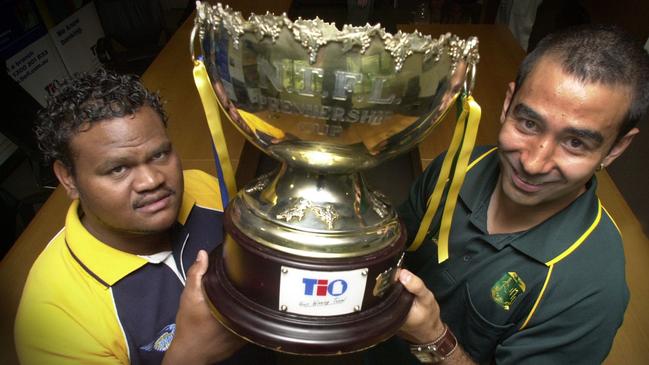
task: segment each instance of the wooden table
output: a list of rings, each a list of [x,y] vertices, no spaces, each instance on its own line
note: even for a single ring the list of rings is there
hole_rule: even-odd
[[[144,75],[143,80],[149,89],[158,90],[167,102],[166,107],[170,119],[169,132],[186,168],[199,168],[211,173],[215,173],[208,130],[200,102],[192,80],[192,66],[188,52],[188,39],[192,24],[190,20],[180,28]],[[628,282],[631,289],[631,299],[624,324],[616,339],[614,347],[607,363],[649,364],[649,312],[643,309],[649,304],[649,270],[646,265],[649,260],[649,241],[643,233],[639,223],[606,173],[600,173],[600,195],[609,212],[613,215],[624,234],[627,259]],[[51,237],[63,226],[64,218],[69,202],[61,188],[57,188],[0,264],[0,313],[0,364],[17,364],[13,346],[13,326],[16,309],[27,274],[32,263]],[[431,25],[420,30],[434,34],[449,31],[464,37],[474,35],[479,36],[481,58],[474,95],[482,107],[483,117],[478,143],[494,143],[498,127],[498,120],[507,82],[513,79],[518,65],[524,54],[507,29],[501,26],[487,25]],[[451,120],[446,120],[436,133],[421,144],[420,149],[423,164],[427,164],[435,155],[445,149],[450,138]],[[227,143],[235,166],[239,165],[239,157],[244,146],[243,139],[230,125],[226,124]],[[319,363],[315,358],[310,364]]]

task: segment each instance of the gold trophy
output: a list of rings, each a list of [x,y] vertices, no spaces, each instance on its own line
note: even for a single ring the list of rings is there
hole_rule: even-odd
[[[192,56],[203,61],[218,102],[240,132],[255,146],[281,162],[280,168],[251,182],[233,197],[225,212],[226,243],[211,254],[209,270],[204,279],[206,295],[212,303],[215,316],[230,330],[253,343],[278,351],[297,354],[332,355],[362,350],[392,336],[404,322],[413,298],[396,280],[405,244],[405,231],[387,197],[365,185],[361,172],[415,147],[439,122],[474,72],[478,60],[477,39],[462,40],[448,33],[436,39],[416,33],[391,35],[378,25],[358,27],[346,26],[341,30],[319,19],[290,21],[286,15],[251,15],[247,21],[228,7],[198,3],[191,43]]]

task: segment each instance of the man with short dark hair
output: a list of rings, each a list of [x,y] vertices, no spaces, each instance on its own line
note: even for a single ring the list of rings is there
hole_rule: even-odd
[[[160,364],[209,364],[228,358],[227,363],[271,363],[272,353],[250,346],[242,348],[244,342],[224,328],[213,318],[202,292],[202,277],[207,269],[207,253],[223,241],[222,219],[223,209],[218,181],[208,174],[195,170],[182,171],[181,163],[166,132],[167,119],[158,96],[148,91],[136,78],[100,70],[91,74],[83,74],[65,82],[40,114],[36,131],[40,146],[53,164],[54,173],[73,201],[67,213],[65,227],[55,236],[33,264],[20,302],[15,327],[16,346],[20,361],[25,364]]]
[[[438,363],[451,364],[493,363],[502,364],[596,364],[605,360],[630,298],[625,278],[622,242],[616,226],[596,196],[597,180],[594,173],[612,163],[626,148],[638,132],[637,123],[646,117],[649,104],[649,56],[628,35],[613,27],[587,25],[547,36],[524,61],[515,82],[509,84],[500,118],[501,124],[497,147],[476,148],[454,212],[449,241],[450,258],[438,264],[436,243],[440,225],[441,207],[434,217],[422,246],[407,256],[407,270],[401,270],[399,280],[416,298],[399,336],[369,352],[368,362],[374,364]],[[414,184],[410,197],[400,210],[411,238],[417,232],[440,169],[442,158],[437,158]]]

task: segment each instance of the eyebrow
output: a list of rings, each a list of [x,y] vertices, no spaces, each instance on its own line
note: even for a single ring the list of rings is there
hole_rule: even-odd
[[[115,157],[110,157],[106,160],[101,163],[98,167],[99,170],[105,170],[114,166],[121,165],[130,164],[133,160],[133,156],[117,156]],[[148,158],[158,153],[165,151],[169,151],[173,149],[171,141],[167,140],[159,145],[159,146],[148,153]]]
[[[566,128],[566,132],[582,138],[590,139],[599,145],[603,143],[604,139],[603,135],[601,133],[594,131],[586,129],[570,128]]]
[[[531,120],[544,122],[545,121],[543,117],[533,109],[526,105],[522,103],[518,103],[514,107],[513,113],[518,117],[523,117],[523,118]]]

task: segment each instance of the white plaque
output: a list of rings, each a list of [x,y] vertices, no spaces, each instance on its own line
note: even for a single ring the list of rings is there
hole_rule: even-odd
[[[291,313],[314,316],[332,316],[352,313],[361,310],[367,279],[367,269],[363,268],[349,271],[312,271],[283,266],[281,270],[279,304],[279,310]]]

